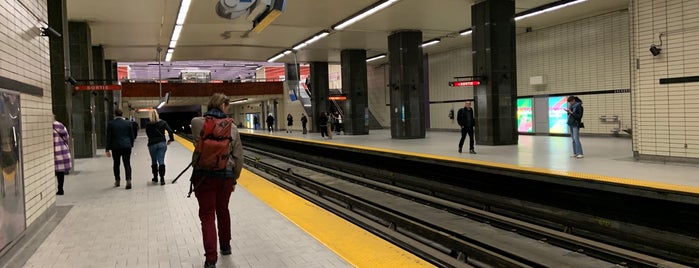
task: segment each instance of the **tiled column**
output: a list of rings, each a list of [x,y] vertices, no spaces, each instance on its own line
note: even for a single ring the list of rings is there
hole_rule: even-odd
[[[473,44],[473,70],[475,76],[482,76],[486,78],[485,83],[476,87],[474,108],[476,120],[475,134],[477,144],[494,145],[508,145],[517,144],[518,140],[516,113],[517,82],[516,75],[516,47],[514,13],[514,0],[486,0],[472,6]]]
[[[318,120],[320,113],[329,111],[328,106],[329,82],[329,77],[328,62],[310,62],[310,80],[311,82],[310,87],[312,103],[312,113],[309,118],[311,129],[315,131],[319,131]]]
[[[86,158],[95,156],[93,123],[94,117],[91,107],[94,96],[88,91],[73,91],[72,98],[72,106],[71,115],[72,119],[71,134],[73,136],[75,145],[74,153],[76,158]],[[71,76],[77,80],[92,80],[92,54],[91,35],[89,25],[85,22],[69,22],[70,55]],[[84,81],[79,84],[85,84]]]
[[[72,124],[70,115],[72,110],[71,85],[66,83],[66,79],[70,74],[70,65],[69,42],[66,0],[57,0],[55,1],[47,1],[48,13],[48,23],[53,29],[62,34],[60,37],[49,35],[50,45],[51,92],[52,100],[52,111],[58,121],[64,123],[65,126],[70,129]]]
[[[369,134],[368,121],[368,93],[366,55],[366,50],[349,49],[349,50],[341,50],[342,82],[343,93],[347,95],[347,101],[342,106],[344,110],[343,124],[345,133],[353,135],[365,135]]]
[[[390,72],[390,94],[391,106],[390,110],[391,122],[391,136],[395,139],[404,139],[425,138],[425,102],[423,54],[422,47],[422,33],[419,31],[407,30],[393,33],[388,37],[388,41]]]
[[[105,91],[94,91],[93,94],[94,98],[95,138],[97,148],[105,148],[105,141],[106,135],[102,135],[102,133],[106,133],[106,120],[105,111],[106,113]],[[104,56],[104,50],[102,46],[92,46],[93,54],[93,73],[96,85],[103,84],[101,85],[111,84],[106,82],[106,72]]]

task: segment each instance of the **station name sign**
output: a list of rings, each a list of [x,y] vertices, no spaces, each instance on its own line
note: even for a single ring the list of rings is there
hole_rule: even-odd
[[[107,91],[120,90],[122,89],[121,85],[77,85],[73,88],[77,91]]]

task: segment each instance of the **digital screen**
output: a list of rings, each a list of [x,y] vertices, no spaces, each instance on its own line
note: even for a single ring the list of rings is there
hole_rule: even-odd
[[[517,120],[518,132],[523,133],[529,133],[533,132],[533,127],[532,104],[532,98],[523,98],[517,100]]]
[[[568,120],[567,112],[563,109],[567,108],[567,97],[563,96],[558,97],[549,97],[548,101],[549,107],[548,111],[549,117],[549,133],[556,134],[569,134],[569,128],[567,124],[567,118]]]

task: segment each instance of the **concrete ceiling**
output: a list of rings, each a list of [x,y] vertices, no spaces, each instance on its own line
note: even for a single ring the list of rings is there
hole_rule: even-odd
[[[263,62],[323,30],[329,30],[332,26],[376,2],[378,0],[287,0],[285,11],[260,33],[250,32],[252,24],[244,19],[230,20],[219,18],[214,11],[217,0],[193,0],[173,57],[171,61],[200,60],[225,60]],[[425,53],[437,53],[464,47],[470,47],[471,37],[458,36],[457,32],[471,27],[470,9],[475,0],[401,0],[389,7],[341,31],[332,31],[329,36],[298,51],[294,60],[294,53],[281,58],[276,62],[340,61],[340,51],[344,49],[366,49],[368,57],[387,52],[387,36],[394,31],[404,29],[415,29],[423,31],[423,40],[442,37],[442,43],[425,48]],[[67,0],[69,21],[87,21],[91,27],[92,45],[103,45],[106,58],[123,62],[151,62],[157,60],[157,47],[167,48],[170,40],[180,2],[179,0],[125,0],[117,1]],[[518,21],[517,27],[520,33],[530,26],[533,30],[587,17],[627,8],[629,0],[589,0],[570,7]],[[554,2],[550,0],[515,0],[517,13]]]

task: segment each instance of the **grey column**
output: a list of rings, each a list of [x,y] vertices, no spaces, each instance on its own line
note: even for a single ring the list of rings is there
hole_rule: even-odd
[[[118,75],[117,62],[113,60],[105,60],[104,65],[105,63],[105,73],[108,85],[109,84],[117,84],[119,80],[118,79]],[[114,118],[114,109],[116,105],[114,102],[114,91],[105,91],[105,122],[108,122]],[[102,133],[98,132],[97,131],[97,135],[105,134],[106,136],[106,131]]]
[[[516,99],[517,93],[516,80],[516,43],[514,15],[515,7],[514,0],[486,0],[472,6],[473,46],[473,65],[474,75],[486,77],[486,82],[475,88],[475,108],[476,124],[475,131],[477,144],[494,145],[508,145],[517,144],[518,140],[516,113]]]
[[[74,137],[75,147],[74,153],[76,158],[86,158],[95,156],[93,137],[93,118],[91,103],[93,100],[93,96],[89,91],[85,92],[80,92],[74,91],[72,98],[72,108],[71,112],[72,122],[71,135]],[[92,72],[92,55],[91,34],[89,26],[86,22],[69,22],[70,48],[70,64],[72,77],[78,80],[89,80],[93,79]],[[82,85],[86,82],[80,82]]]
[[[391,117],[391,136],[395,139],[402,139],[425,138],[425,99],[422,43],[422,33],[418,31],[407,30],[393,33],[388,38],[388,47],[389,51],[388,55],[390,67],[390,75],[389,79],[391,107],[390,113]]]
[[[347,101],[341,106],[344,110],[343,124],[345,133],[352,135],[365,135],[369,134],[368,121],[368,93],[366,55],[366,50],[358,50],[350,49],[341,51],[342,87],[343,93],[347,95]]]
[[[105,114],[106,112],[105,105],[107,104],[104,100],[106,91],[93,91],[94,98],[95,132],[94,130],[96,144],[96,148],[105,148],[105,135],[101,135],[101,133],[106,133],[106,118]],[[96,82],[94,84],[108,85],[107,81],[104,54],[104,50],[102,46],[92,46],[93,54],[93,75]]]
[[[310,86],[313,114],[309,115],[310,126],[312,131],[319,131],[318,120],[321,112],[328,112],[329,77],[328,62],[310,62],[310,79],[311,83]]]
[[[66,82],[66,78],[70,75],[70,67],[69,41],[66,0],[47,0],[48,16],[48,24],[58,32],[62,34],[62,37],[49,36],[50,56],[51,83],[52,111],[55,116],[57,121],[62,122],[69,129],[71,129],[71,119],[70,115],[72,108],[72,101],[70,93],[72,86]]]

